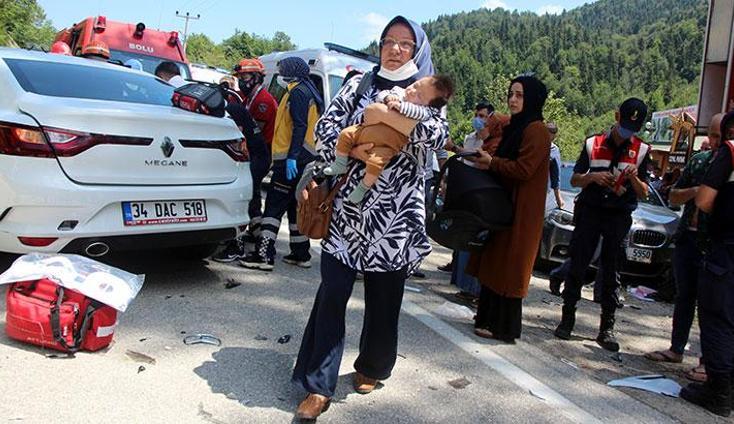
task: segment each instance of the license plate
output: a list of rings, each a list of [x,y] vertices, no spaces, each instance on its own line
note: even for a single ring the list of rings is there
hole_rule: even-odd
[[[626,255],[628,260],[636,262],[647,263],[647,264],[651,263],[653,250],[647,249],[643,249],[628,247],[626,250]]]
[[[130,226],[170,224],[207,222],[206,205],[205,200],[177,200],[175,201],[140,201],[122,202],[122,207],[124,226]]]

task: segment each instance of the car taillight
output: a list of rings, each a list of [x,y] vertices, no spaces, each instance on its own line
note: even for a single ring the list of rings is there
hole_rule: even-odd
[[[39,128],[16,124],[0,124],[0,154],[19,156],[25,156],[49,158],[55,158],[54,153],[45,138],[43,133]]]
[[[225,144],[226,148],[225,150],[231,158],[238,162],[244,162],[249,160],[249,153],[246,147],[245,139],[238,139]]]
[[[60,157],[69,157],[74,156],[97,145],[107,144],[122,145],[136,145],[147,146],[154,142],[152,138],[120,136],[101,134],[93,134],[63,129],[44,127],[42,130],[36,127],[13,124],[0,124],[0,154],[51,158]]]
[[[59,239],[58,238],[52,237],[25,237],[21,236],[17,239],[24,245],[34,247],[44,247],[48,246]]]
[[[224,151],[228,155],[237,162],[244,162],[249,160],[249,155],[246,148],[244,139],[235,139],[231,140],[179,140],[179,143],[185,148],[194,148],[217,149]]]

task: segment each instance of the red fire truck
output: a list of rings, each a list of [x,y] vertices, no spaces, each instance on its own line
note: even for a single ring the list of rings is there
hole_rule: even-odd
[[[177,31],[165,32],[146,28],[144,23],[131,24],[108,20],[105,16],[87,18],[59,32],[56,36],[55,41],[63,41],[69,45],[74,55],[80,55],[84,46],[94,41],[102,41],[109,47],[112,60],[124,62],[130,59],[136,59],[141,62],[145,71],[153,73],[158,64],[164,61],[171,61],[177,63],[181,70],[182,77],[189,79],[191,75],[188,65],[188,60]]]

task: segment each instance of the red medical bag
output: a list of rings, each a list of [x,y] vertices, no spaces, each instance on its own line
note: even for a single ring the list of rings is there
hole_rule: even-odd
[[[6,299],[7,303],[6,328],[7,335],[11,338],[28,343],[66,352],[87,351],[95,351],[105,348],[111,343],[117,319],[117,310],[72,290],[63,287],[48,279],[13,283],[8,288]]]

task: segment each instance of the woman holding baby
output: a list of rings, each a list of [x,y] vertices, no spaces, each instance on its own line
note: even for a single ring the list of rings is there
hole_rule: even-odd
[[[366,394],[372,391],[380,380],[389,378],[397,357],[398,321],[406,278],[430,252],[431,248],[425,229],[424,169],[428,149],[441,149],[448,135],[448,124],[436,110],[424,120],[411,120],[383,103],[370,108],[370,118],[392,123],[395,129],[407,128],[407,143],[374,175],[377,181],[361,194],[359,203],[346,200],[363,183],[372,144],[357,144],[350,152],[346,168],[348,177],[334,201],[329,234],[322,242],[321,281],[304,334],[292,380],[309,393],[298,407],[297,419],[314,419],[328,408],[336,387],[344,347],[346,307],[358,272],[364,273],[364,319],[353,384],[358,393]],[[325,165],[337,162],[337,141],[342,129],[363,123],[366,107],[376,102],[379,93],[397,87],[404,89],[419,79],[434,74],[430,46],[425,33],[418,24],[399,16],[389,23],[382,34],[380,44],[380,63],[372,72],[371,83],[358,99],[356,93],[363,77],[359,75],[347,81],[333,100],[316,126],[319,160]]]

